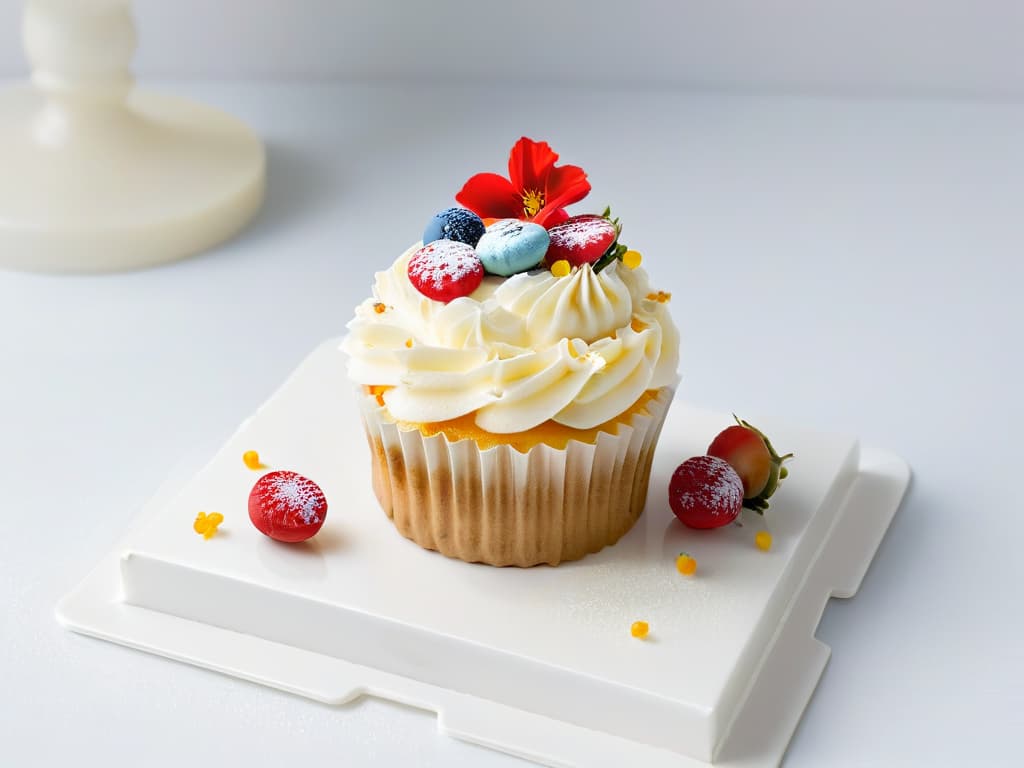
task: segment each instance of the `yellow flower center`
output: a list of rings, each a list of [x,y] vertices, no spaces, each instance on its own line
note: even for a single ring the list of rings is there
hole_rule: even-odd
[[[535,190],[528,190],[524,192],[522,197],[524,212],[529,217],[535,216],[544,205],[545,201],[543,192]]]

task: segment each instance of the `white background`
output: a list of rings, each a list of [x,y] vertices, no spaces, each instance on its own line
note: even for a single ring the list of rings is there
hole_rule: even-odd
[[[426,82],[513,80],[520,83],[689,84],[895,94],[913,93],[1002,96],[1024,96],[1024,5],[1016,0],[807,0],[681,0],[537,0],[521,3],[469,0],[138,0],[135,4],[141,42],[137,66],[141,76],[234,79],[328,78],[415,79]],[[20,2],[5,0],[0,4],[0,75],[26,71],[18,39]]]
[[[798,14],[794,4],[716,4],[707,13],[658,11],[662,4],[635,2],[572,30],[568,46],[502,42],[506,22],[518,37],[576,17],[529,6],[475,17],[499,42],[484,47],[460,25],[438,42],[436,18],[452,20],[454,3],[439,4],[392,28],[403,44],[357,31],[357,24],[389,17],[368,4],[256,3],[141,2],[143,72],[256,79],[253,84],[169,86],[229,109],[249,121],[268,142],[270,183],[266,208],[250,230],[213,254],[149,272],[98,278],[0,274],[0,503],[6,527],[0,541],[0,765],[519,765],[516,761],[438,736],[431,716],[373,700],[337,710],[66,633],[52,619],[53,604],[105,553],[165,476],[203,459],[323,337],[339,334],[373,275],[418,236],[424,222],[473,171],[501,169],[508,146],[522,133],[549,140],[595,182],[586,210],[613,203],[652,274],[674,295],[673,310],[684,332],[682,397],[699,404],[855,434],[907,457],[915,472],[913,487],[856,599],[831,603],[817,634],[835,653],[789,751],[787,765],[1019,766],[1024,715],[1024,601],[1020,594],[1019,502],[1024,254],[1024,114],[1018,4],[933,3],[934,15],[860,2],[857,12],[824,3]],[[417,84],[266,84],[276,74],[395,78],[416,65]],[[515,88],[501,85],[446,86],[447,73],[468,59],[478,80],[522,64]],[[628,49],[614,66],[576,39],[583,31],[623,37]],[[566,85],[546,79],[637,79],[647,87]],[[742,84],[727,91],[667,88],[665,79]],[[18,70],[17,37],[0,46],[0,69]],[[16,10],[8,3],[0,30],[9,34]],[[432,43],[410,42],[419,29]]]

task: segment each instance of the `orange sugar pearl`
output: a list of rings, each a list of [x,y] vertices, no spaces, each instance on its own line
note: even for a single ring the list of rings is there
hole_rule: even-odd
[[[207,514],[204,512],[199,512],[194,522],[193,527],[196,533],[201,534],[205,540],[208,540],[216,534],[218,526],[222,523],[224,518],[222,514],[215,512]]]
[[[644,639],[649,635],[649,624],[644,621],[635,621],[631,626],[630,631],[633,638]]]
[[[695,575],[697,568],[697,563],[696,559],[686,553],[680,553],[676,560],[676,566],[679,573],[683,575],[690,576]]]
[[[551,265],[550,270],[555,277],[560,278],[568,276],[571,271],[571,264],[566,260],[557,260]]]
[[[640,253],[629,249],[622,257],[622,260],[625,265],[631,269],[635,269],[641,265],[642,261],[642,257]]]
[[[413,344],[413,339],[407,339],[405,342],[405,346],[408,348],[412,348]]]
[[[258,452],[254,450],[249,450],[244,452],[242,458],[246,467],[253,470],[257,470],[265,468],[260,459]]]
[[[770,533],[762,530],[757,532],[755,536],[755,544],[758,549],[764,551],[769,551],[772,545],[772,537]]]
[[[373,395],[380,406],[384,406],[385,404],[383,394],[391,387],[378,385],[371,385],[366,388],[368,394]]]
[[[385,313],[386,309],[386,305],[380,302],[376,302],[373,306],[374,311],[379,314]]]

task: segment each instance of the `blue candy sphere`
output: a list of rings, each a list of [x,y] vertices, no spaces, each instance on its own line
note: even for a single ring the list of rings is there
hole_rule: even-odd
[[[549,236],[547,230],[538,224],[511,219],[506,219],[493,223],[477,243],[476,252],[487,273],[502,276],[508,276],[527,271],[537,266],[544,257],[549,245]]]
[[[440,212],[433,217],[425,228],[422,239],[424,244],[443,239],[451,240],[465,243],[471,246],[475,246],[485,231],[485,226],[481,218],[472,212],[464,208],[452,207]]]

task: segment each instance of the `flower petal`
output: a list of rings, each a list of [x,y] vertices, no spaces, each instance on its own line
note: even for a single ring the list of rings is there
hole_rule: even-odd
[[[512,148],[509,158],[509,176],[513,189],[520,193],[527,191],[534,191],[541,192],[545,189],[548,175],[558,158],[558,154],[552,151],[547,142],[536,142],[526,137],[521,137]]]
[[[553,219],[559,210],[584,198],[591,191],[591,186],[583,169],[576,166],[567,165],[552,168],[547,178],[547,187],[545,193],[545,206],[534,218],[535,222],[544,226],[554,225]]]
[[[562,207],[577,202],[582,199],[590,192],[591,186],[583,169],[577,166],[566,165],[552,168],[547,178],[547,183],[545,191],[545,202],[547,207]]]
[[[570,218],[570,214],[563,208],[553,208],[546,205],[530,220],[548,229],[564,222]]]
[[[455,197],[456,201],[482,218],[519,218],[522,213],[522,199],[508,180],[494,173],[479,173],[470,178]]]

